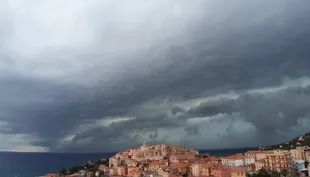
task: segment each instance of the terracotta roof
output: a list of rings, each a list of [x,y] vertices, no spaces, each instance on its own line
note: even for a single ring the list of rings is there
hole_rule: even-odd
[[[157,165],[164,164],[168,162],[168,160],[162,160],[158,161],[154,161],[149,164],[151,165]]]
[[[242,155],[231,155],[233,156],[229,156],[222,158],[224,159],[233,160],[244,159],[244,156]]]
[[[153,174],[155,172],[149,171],[143,171],[143,174]]]
[[[186,164],[184,163],[173,163],[171,164],[170,164],[169,168],[182,168],[186,167]]]
[[[265,162],[265,159],[261,159],[256,161],[257,162],[263,162],[261,163]]]
[[[219,161],[220,159],[216,157],[212,156],[211,155],[208,159],[212,161]]]
[[[247,166],[254,167],[255,167],[255,163],[252,163]]]
[[[251,150],[249,151],[248,151],[244,154],[257,154],[264,153],[264,151],[258,150]]]
[[[204,164],[200,165],[203,167],[201,168],[207,168],[216,167],[216,165],[211,163],[206,163],[208,164]]]
[[[231,168],[231,171],[234,172],[244,172],[245,173],[246,172],[246,168],[244,167],[234,167],[236,168]]]
[[[208,163],[204,160],[200,159],[198,160],[196,160],[195,163],[198,164],[204,164]]]
[[[195,159],[197,158],[193,155],[182,154],[180,155],[176,155],[176,157],[178,160],[183,159]]]
[[[133,163],[138,163],[138,161],[137,160],[128,158],[128,161],[135,162]]]

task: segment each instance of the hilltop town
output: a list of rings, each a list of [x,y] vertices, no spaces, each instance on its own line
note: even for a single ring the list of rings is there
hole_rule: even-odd
[[[294,149],[286,150],[281,149],[265,150],[256,150],[248,151],[243,154],[237,154],[225,157],[216,157],[205,154],[201,154],[196,150],[191,150],[185,149],[179,146],[175,146],[163,144],[157,145],[150,145],[144,142],[141,146],[135,149],[130,149],[120,152],[96,165],[90,163],[89,166],[74,173],[65,171],[64,174],[46,174],[45,177],[54,177],[58,176],[73,177],[114,177],[118,176],[135,177],[215,177],[257,177],[262,176],[266,177],[295,176],[303,175],[308,177],[308,170],[310,170],[310,164],[308,167],[308,161],[310,161],[310,148],[307,146],[299,146]]]

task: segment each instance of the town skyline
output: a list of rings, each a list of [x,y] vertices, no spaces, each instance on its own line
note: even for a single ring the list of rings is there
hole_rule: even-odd
[[[308,176],[310,156],[310,148],[301,144],[307,143],[310,136],[308,133],[295,139],[297,141],[285,143],[289,145],[286,150],[282,145],[277,145],[272,149],[248,150],[241,153],[233,154],[226,156],[215,156],[205,153],[199,153],[199,151],[191,149],[185,149],[179,146],[163,144],[157,144],[151,145],[144,141],[142,145],[138,147],[118,152],[106,159],[102,159],[96,162],[89,161],[86,165],[77,166],[67,169],[64,168],[60,170],[60,174],[54,173],[48,173],[44,177],[59,177],[59,175],[66,177],[125,177],[176,177],[247,177],[251,176],[280,177]]]

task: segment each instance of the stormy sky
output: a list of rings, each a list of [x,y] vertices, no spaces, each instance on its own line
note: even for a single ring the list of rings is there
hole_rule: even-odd
[[[145,140],[151,143],[168,143],[198,149],[231,148],[267,145],[281,142],[309,131],[310,113],[310,1],[306,0],[237,0],[233,1],[199,0],[94,0],[90,1],[84,0],[0,0],[0,150],[9,151],[92,152],[112,152],[138,146]]]

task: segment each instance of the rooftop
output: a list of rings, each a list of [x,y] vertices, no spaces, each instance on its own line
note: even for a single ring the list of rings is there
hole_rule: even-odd
[[[233,155],[231,156],[223,157],[223,159],[232,160],[244,159],[245,157],[242,155]]]
[[[258,150],[251,150],[244,153],[247,154],[257,154],[264,153],[264,151]]]
[[[246,168],[244,167],[234,167],[236,168],[231,168],[231,171],[234,172],[244,172],[245,173],[246,172]]]

